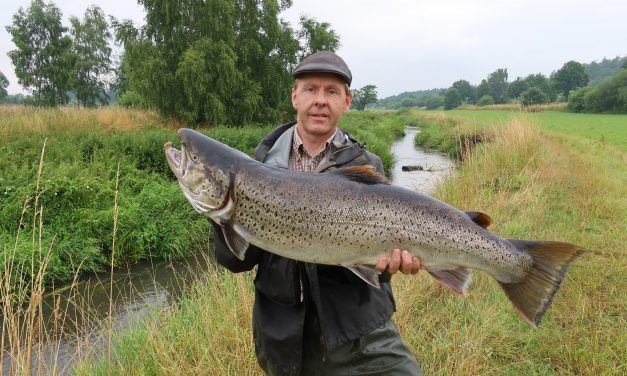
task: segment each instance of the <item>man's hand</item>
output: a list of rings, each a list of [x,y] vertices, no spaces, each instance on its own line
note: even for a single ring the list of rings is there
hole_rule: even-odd
[[[404,274],[417,274],[421,267],[420,261],[416,256],[412,257],[408,251],[396,248],[392,250],[390,257],[386,255],[380,257],[375,267],[379,272],[383,272],[387,270],[390,274],[394,274],[399,271]]]

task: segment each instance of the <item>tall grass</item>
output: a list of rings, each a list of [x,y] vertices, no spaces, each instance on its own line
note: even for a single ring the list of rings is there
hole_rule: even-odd
[[[459,298],[423,272],[419,277],[396,276],[393,281],[398,307],[395,319],[405,341],[422,364],[426,375],[602,375],[624,374],[627,356],[626,307],[627,301],[624,290],[626,229],[627,218],[625,152],[615,147],[592,140],[542,132],[540,124],[530,122],[528,118],[516,118],[486,132],[487,141],[461,151],[464,162],[458,172],[434,193],[437,197],[464,210],[477,210],[490,214],[495,221],[493,229],[500,236],[527,239],[551,239],[577,243],[593,251],[573,264],[539,329],[533,329],[517,316],[498,285],[488,275],[477,273],[468,298]],[[120,374],[261,374],[255,364],[250,325],[252,290],[251,274],[235,276],[218,268],[203,280],[183,302],[116,340],[119,355],[111,369]],[[95,364],[83,363],[78,374],[104,374],[108,364],[103,361]],[[464,134],[466,129],[452,130],[449,135]]]
[[[455,298],[429,278],[421,280],[418,285],[406,279],[396,285],[396,295],[400,304],[396,319],[408,344],[423,363],[426,373],[439,375],[460,374],[538,374],[542,375],[561,374],[573,375],[624,374],[627,349],[626,315],[627,299],[620,276],[627,272],[625,257],[627,211],[625,177],[625,153],[615,147],[599,144],[592,140],[559,135],[548,136],[540,130],[541,124],[530,122],[528,118],[513,117],[508,123],[493,129],[492,141],[480,145],[471,152],[455,177],[440,187],[435,196],[463,210],[477,210],[490,214],[495,221],[493,231],[504,237],[526,239],[548,239],[566,241],[579,244],[593,251],[573,265],[539,329],[533,330],[514,315],[509,303],[495,282],[485,275],[478,275],[467,300]]]

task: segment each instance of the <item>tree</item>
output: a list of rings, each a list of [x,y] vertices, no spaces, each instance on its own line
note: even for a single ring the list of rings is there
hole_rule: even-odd
[[[461,97],[462,103],[475,103],[477,98],[477,88],[471,85],[468,81],[464,80],[459,80],[453,83],[452,87],[458,90]]]
[[[505,103],[507,96],[508,81],[507,83],[508,76],[507,69],[499,68],[494,72],[490,73],[487,78],[487,84],[489,88],[489,93],[493,98],[496,104]]]
[[[515,99],[518,99],[522,93],[529,89],[529,86],[525,80],[520,77],[517,78],[517,79],[509,84],[507,92],[508,97]]]
[[[548,101],[548,96],[540,89],[536,87],[533,87],[521,94],[521,102],[523,106],[527,106],[531,105],[547,103]]]
[[[331,27],[329,23],[325,22],[319,23],[315,19],[304,16],[300,16],[300,21],[301,29],[297,34],[298,38],[301,42],[301,58],[320,51],[335,51],[340,47],[339,37]]]
[[[462,101],[460,93],[458,89],[452,87],[452,88],[448,89],[444,97],[444,109],[446,110],[450,110],[460,106],[462,103]]]
[[[9,82],[5,75],[0,71],[0,101],[2,101],[8,96],[7,87],[9,86]]]
[[[534,87],[538,88],[547,95],[550,101],[556,101],[556,94],[552,84],[550,80],[546,76],[541,73],[535,74],[530,74],[524,79],[527,84],[529,88]]]
[[[589,81],[589,79],[582,64],[575,61],[566,62],[563,67],[551,75],[551,79],[557,91],[563,94],[567,100],[570,92],[571,91],[586,86]]]
[[[98,6],[90,6],[85,12],[82,23],[77,17],[70,17],[71,33],[73,41],[72,50],[76,57],[76,62],[72,82],[72,87],[76,93],[77,101],[84,106],[92,107],[99,103],[106,103],[108,99],[106,94],[107,86],[106,78],[111,71],[111,49],[108,44],[111,34],[103,11]]]
[[[353,89],[353,97],[351,107],[357,110],[364,110],[367,105],[373,103],[377,103],[377,87],[374,85],[367,85],[359,89]]]
[[[140,97],[145,105],[157,108],[162,114],[179,118],[187,123],[196,124],[201,123],[241,125],[253,121],[267,122],[285,120],[292,111],[289,96],[291,73],[301,49],[294,32],[287,23],[280,20],[277,15],[292,1],[262,0],[218,0],[174,2],[166,0],[140,0],[146,11],[146,25],[138,30],[129,21],[114,22],[116,41],[123,44],[125,50],[121,70],[118,74],[120,84]],[[308,34],[312,46],[319,42],[316,24],[306,23],[314,31]]]
[[[427,99],[426,100],[426,108],[429,110],[433,110],[438,108],[442,106],[444,102],[444,97],[440,95],[436,96],[432,96]]]
[[[67,103],[68,99],[66,93],[69,88],[69,81],[73,63],[72,53],[70,53],[71,39],[65,34],[67,30],[61,23],[61,11],[52,3],[46,4],[41,0],[33,0],[27,10],[20,8],[17,13],[13,15],[13,22],[11,26],[7,26],[6,30],[11,34],[13,43],[18,48],[7,53],[15,67],[15,73],[20,84],[32,92],[34,104],[40,106],[54,106]]]
[[[487,95],[490,95],[490,88],[486,79],[483,79],[477,88],[477,97],[480,98],[481,98]]]
[[[417,102],[415,98],[411,97],[406,97],[408,98],[404,98],[400,103],[400,107],[408,108],[417,106]]]

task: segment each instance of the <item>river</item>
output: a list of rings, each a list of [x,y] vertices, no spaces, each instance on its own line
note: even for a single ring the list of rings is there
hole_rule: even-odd
[[[42,312],[45,339],[33,348],[32,363],[32,374],[71,374],[74,362],[90,352],[104,353],[108,342],[108,318],[111,304],[111,326],[115,333],[123,331],[158,310],[166,308],[178,300],[185,288],[208,269],[208,256],[194,255],[178,261],[146,260],[127,267],[119,267],[112,272],[105,272],[79,278],[74,284],[57,286],[43,297]],[[454,169],[454,163],[441,154],[426,152],[414,146],[414,139],[420,128],[415,127],[406,127],[405,136],[392,144],[391,149],[397,160],[392,176],[393,184],[424,193],[428,193]],[[16,347],[12,352],[7,343],[7,334],[3,324],[4,349],[2,355],[2,375],[10,375],[16,372],[12,361],[17,353]],[[413,171],[402,171],[404,166]]]

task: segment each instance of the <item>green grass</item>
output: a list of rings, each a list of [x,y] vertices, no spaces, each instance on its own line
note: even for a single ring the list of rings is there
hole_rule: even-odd
[[[627,151],[627,115],[597,114],[583,114],[555,111],[543,111],[535,113],[523,113],[516,111],[492,110],[453,110],[444,112],[448,116],[455,117],[469,121],[475,126],[480,127],[506,123],[514,117],[522,117],[538,124],[544,129],[548,131],[585,137],[593,140],[618,146]]]

